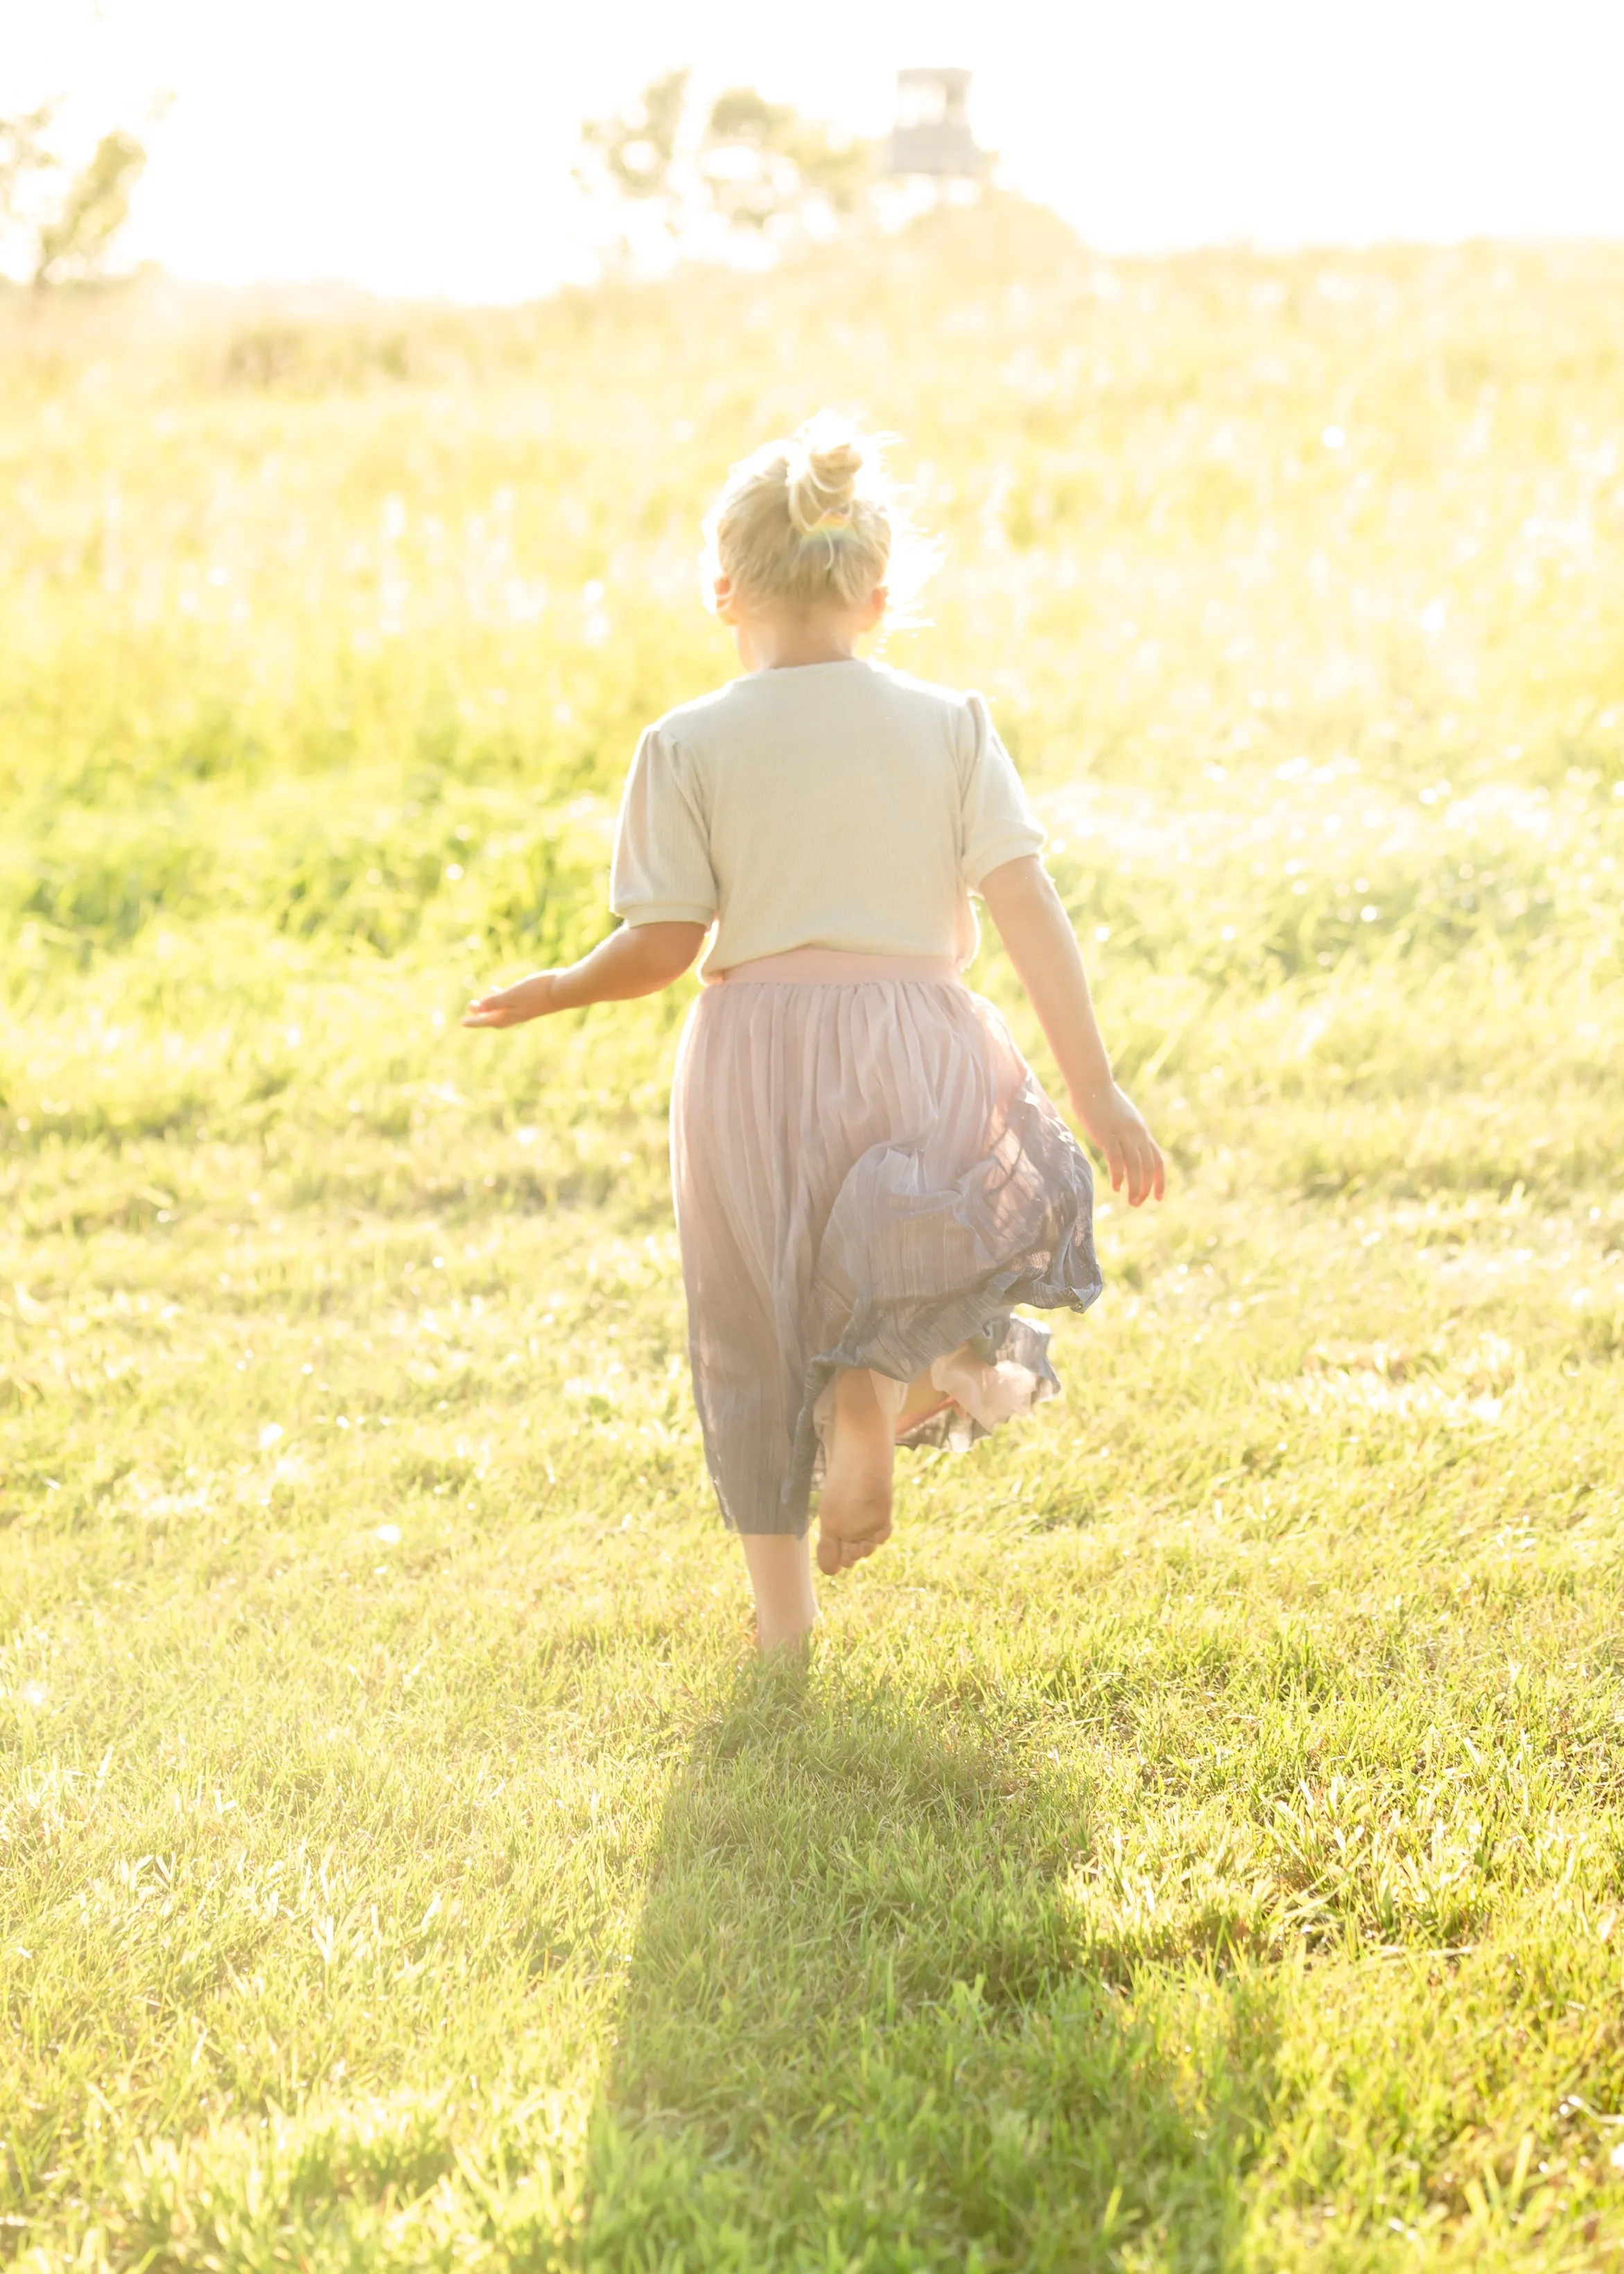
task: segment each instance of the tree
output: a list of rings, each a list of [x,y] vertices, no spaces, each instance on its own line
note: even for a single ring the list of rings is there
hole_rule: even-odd
[[[59,162],[49,150],[46,140],[55,119],[56,105],[48,104],[13,118],[0,118],[0,221],[11,222],[29,196],[32,184],[42,176],[57,169]]]
[[[133,191],[147,162],[147,149],[132,133],[118,129],[103,135],[86,164],[71,172],[49,139],[60,107],[53,103],[0,122],[0,234],[21,244],[28,274],[35,289],[100,275],[115,240],[128,220]]]
[[[147,161],[144,146],[131,134],[117,129],[102,137],[88,162],[72,178],[57,208],[40,225],[33,279],[36,289],[71,275],[86,279],[98,274],[113,242],[128,220],[132,192]]]
[[[813,216],[846,220],[861,209],[876,174],[874,145],[839,134],[802,116],[790,105],[771,103],[751,88],[736,88],[718,97],[705,126],[698,162],[715,209],[731,226],[764,230],[786,221],[806,222]]]
[[[575,169],[576,180],[590,195],[601,192],[605,174],[609,186],[621,197],[665,207],[673,205],[679,194],[673,179],[679,155],[679,141],[687,106],[689,70],[674,70],[650,83],[627,111],[606,119],[587,122],[582,129],[583,162]]]
[[[667,246],[725,252],[777,235],[825,234],[863,213],[877,171],[876,147],[805,117],[791,105],[771,102],[750,87],[727,90],[700,117],[689,100],[690,72],[678,69],[652,82],[625,112],[583,125],[576,181],[594,202],[614,212],[627,251],[636,222],[650,223]]]

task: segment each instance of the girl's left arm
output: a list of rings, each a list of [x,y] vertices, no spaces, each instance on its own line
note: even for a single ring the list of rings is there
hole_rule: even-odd
[[[1165,1164],[1160,1149],[1138,1109],[1116,1083],[1097,1021],[1079,950],[1063,904],[1039,857],[1029,855],[1010,860],[985,876],[979,886],[1067,1084],[1076,1117],[1106,1159],[1113,1190],[1124,1189],[1133,1208],[1165,1191]]]
[[[554,1013],[604,1002],[632,999],[662,990],[691,968],[703,945],[707,927],[695,922],[669,922],[621,926],[586,956],[569,967],[536,973],[507,988],[495,990],[472,1001],[461,1024],[470,1028],[507,1028]]]

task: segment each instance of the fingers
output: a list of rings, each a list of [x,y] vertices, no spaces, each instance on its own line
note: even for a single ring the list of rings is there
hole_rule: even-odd
[[[1112,1192],[1124,1192],[1129,1205],[1136,1209],[1149,1198],[1162,1199],[1166,1186],[1165,1163],[1160,1149],[1146,1127],[1136,1118],[1134,1125],[1112,1127],[1094,1138],[1104,1156]]]
[[[1128,1160],[1123,1140],[1115,1132],[1105,1139],[1104,1148],[1112,1192],[1120,1191],[1128,1172]]]
[[[1101,1131],[1090,1131],[1106,1160],[1112,1192],[1124,1192],[1129,1206],[1136,1209],[1153,1197],[1161,1201],[1166,1190],[1166,1170],[1162,1154],[1141,1118],[1129,1107],[1127,1115]]]
[[[1126,1188],[1125,1196],[1130,1206],[1136,1209],[1153,1196],[1159,1201],[1164,1196],[1166,1182],[1165,1164],[1162,1155],[1147,1129],[1141,1126],[1129,1130],[1122,1138],[1112,1141],[1108,1155],[1112,1168],[1112,1190]],[[1117,1166],[1119,1156],[1123,1164],[1119,1173]]]

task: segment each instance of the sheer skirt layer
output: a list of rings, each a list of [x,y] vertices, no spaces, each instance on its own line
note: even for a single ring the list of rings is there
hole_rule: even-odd
[[[673,1100],[673,1175],[689,1317],[694,1385],[710,1473],[727,1525],[742,1532],[803,1533],[821,1469],[833,1374],[845,1367],[872,1368],[903,1424],[899,1442],[965,1444],[1059,1389],[1042,1325],[1013,1315],[1015,1306],[1086,1308],[1101,1288],[1092,1239],[1092,1175],[1086,1160],[991,1005],[949,978],[794,982],[746,972],[701,992],[681,1041]],[[927,1377],[940,1397],[911,1427],[901,1415],[906,1387]]]

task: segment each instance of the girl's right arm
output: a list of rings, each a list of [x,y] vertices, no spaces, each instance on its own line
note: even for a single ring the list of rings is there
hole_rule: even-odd
[[[628,1000],[661,990],[690,968],[703,945],[707,926],[691,922],[654,922],[635,926],[624,925],[573,966],[534,974],[505,989],[495,990],[472,1001],[461,1024],[471,1028],[507,1028],[550,1013],[607,1001]]]
[[[1040,859],[1029,855],[1004,863],[983,877],[979,888],[1038,1017],[1065,1082],[1076,1117],[1107,1161],[1113,1191],[1124,1188],[1132,1207],[1165,1193],[1165,1168],[1162,1154],[1141,1115],[1116,1082],[1094,1013],[1079,949],[1061,901]]]

